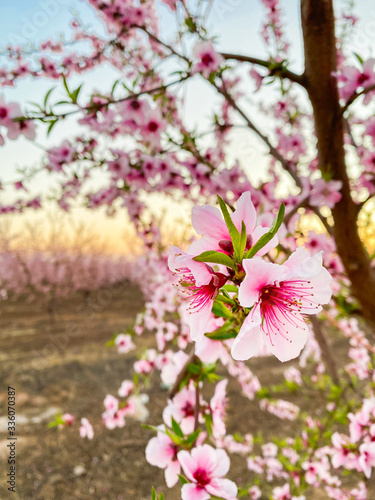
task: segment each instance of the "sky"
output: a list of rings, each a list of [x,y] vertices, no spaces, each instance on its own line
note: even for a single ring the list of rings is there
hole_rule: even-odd
[[[69,26],[73,13],[77,13],[89,28],[96,32],[104,30],[85,0],[14,0],[10,2],[2,2],[0,9],[0,28],[1,36],[0,49],[8,44],[36,44],[40,41],[62,35],[66,40],[70,39]],[[224,51],[247,54],[259,57],[266,57],[266,51],[259,34],[263,12],[259,0],[214,0],[208,23],[211,32],[218,35],[218,48]],[[0,149],[0,169],[2,181],[18,181],[17,166],[37,165],[43,155],[43,149],[59,144],[63,138],[76,135],[79,130],[73,121],[67,120],[65,124],[57,125],[50,137],[46,138],[45,129],[39,125],[36,145],[22,139],[8,143]],[[207,125],[212,109],[218,102],[209,85],[195,79],[185,87],[183,116],[189,126]],[[265,149],[249,131],[238,131],[234,137],[228,156],[232,159],[239,159],[245,167],[251,181],[256,182],[261,179],[262,166],[266,163]],[[124,228],[128,239],[134,237],[126,229],[127,223],[124,213],[109,221],[103,212],[93,213],[81,209],[76,211],[76,218],[85,220],[106,237],[112,247],[119,251],[124,250]],[[352,43],[353,52],[370,55],[375,47],[375,5],[372,0],[357,0],[356,12],[362,20]],[[283,0],[289,37],[291,41],[291,60],[290,69],[301,72],[303,59],[299,18],[299,0]],[[29,101],[42,102],[45,93],[56,83],[50,80],[33,80],[28,78],[18,82],[15,88],[2,88],[6,100],[17,101],[24,105]],[[83,76],[75,76],[71,81],[72,87],[84,81],[84,93],[94,89],[109,90],[117,74],[111,67],[103,66]],[[166,37],[173,32],[174,20],[167,7],[161,6],[162,33]],[[42,175],[30,187],[34,193],[48,191],[48,178]],[[172,208],[178,219],[187,217],[188,205]],[[256,116],[256,123],[267,132],[268,124],[266,118]],[[9,190],[1,195],[0,202],[9,200],[15,194]],[[160,211],[169,206],[159,197],[156,205]],[[17,229],[23,222],[23,216],[17,216],[13,222]],[[249,101],[254,90],[249,82]],[[338,8],[345,0],[337,0]],[[0,67],[5,61],[3,56],[0,60]]]

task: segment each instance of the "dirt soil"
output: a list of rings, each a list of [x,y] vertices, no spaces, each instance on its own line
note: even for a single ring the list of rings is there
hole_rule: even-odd
[[[1,472],[0,499],[45,500],[150,500],[151,485],[165,493],[166,500],[180,499],[179,488],[169,490],[164,486],[163,471],[146,463],[144,456],[145,445],[154,434],[141,428],[140,423],[128,418],[125,428],[109,431],[101,424],[102,402],[107,393],[115,394],[122,380],[131,377],[132,365],[136,358],[136,351],[120,356],[114,348],[105,348],[105,342],[131,324],[143,306],[142,295],[136,287],[125,282],[109,290],[100,290],[87,297],[77,294],[59,303],[54,318],[47,312],[45,303],[37,301],[29,302],[25,300],[7,301],[0,304],[0,378],[1,382],[0,453]],[[236,431],[258,433],[260,421],[264,436],[293,434],[297,429],[293,423],[281,420],[259,410],[259,405],[242,397],[236,383],[232,380],[228,389],[230,401],[228,431],[232,433]],[[16,494],[7,490],[6,475],[9,471],[7,461],[7,385],[16,388],[17,429],[16,457],[17,461]],[[94,426],[95,436],[92,441],[79,438],[78,423],[69,428],[48,430],[47,425],[59,411],[71,413],[78,418],[87,417]],[[271,358],[253,361],[250,366],[263,383],[278,383],[286,366]],[[148,424],[159,425],[167,394],[156,377],[147,391],[150,398]],[[230,477],[245,483],[251,479],[245,460],[233,455]],[[312,394],[296,395],[291,398],[289,393],[286,398],[307,409],[309,398],[318,396]],[[140,339],[140,350],[152,345],[152,335]],[[315,500],[327,498],[323,493],[316,491],[307,498]],[[333,337],[335,353],[341,347],[340,340]]]

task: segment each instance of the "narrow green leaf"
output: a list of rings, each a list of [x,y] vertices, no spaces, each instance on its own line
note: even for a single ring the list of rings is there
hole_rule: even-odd
[[[246,227],[244,221],[242,221],[241,229],[240,242],[239,254],[240,260],[241,261],[245,251],[246,246],[247,236]]]
[[[284,217],[285,211],[285,207],[284,203],[281,203],[277,217],[275,218],[271,227],[269,231],[261,237],[255,245],[251,248],[246,253],[244,257],[246,259],[254,257],[258,251],[266,245],[276,234],[280,227]]]
[[[225,304],[232,305],[232,306],[236,304],[236,302],[232,299],[229,296],[229,298],[224,295],[220,295],[220,293],[216,298],[217,301],[227,303]]]
[[[73,103],[77,103],[77,100],[83,84],[81,84],[78,88],[73,91],[71,95],[72,101]]]
[[[157,500],[156,495],[156,491],[154,487],[152,487],[151,496],[151,500]]]
[[[230,216],[227,206],[220,196],[217,196],[222,213],[230,235],[234,250],[235,261],[239,261],[240,257],[240,250],[241,238],[240,234],[238,230],[234,224]]]
[[[150,425],[146,424],[141,424],[141,427],[147,430],[151,430],[157,432],[164,432],[160,429],[159,429],[155,426]]]
[[[195,431],[187,437],[186,442],[187,445],[193,444],[196,440],[198,436],[201,431],[201,429],[198,429]]]
[[[52,87],[46,94],[45,98],[44,99],[44,107],[46,107],[48,100],[51,94],[55,88],[56,87]]]
[[[227,284],[222,287],[222,288],[226,290],[228,292],[233,292],[237,293],[238,291],[238,287],[234,286],[236,285],[231,285]]]
[[[228,318],[232,318],[233,316],[230,310],[221,302],[219,302],[215,301],[213,305],[212,312],[215,316],[219,317]]]
[[[188,483],[188,481],[186,477],[180,474],[178,476],[181,483],[183,485],[187,483]]]
[[[172,429],[174,433],[178,436],[182,438],[184,438],[184,434],[181,429],[180,425],[175,421],[173,417],[172,418]]]
[[[53,128],[56,124],[58,122],[57,118],[56,120],[52,120],[49,124],[47,131],[47,136],[49,136]]]
[[[220,264],[224,265],[233,269],[235,268],[235,265],[233,261],[228,255],[221,252],[213,251],[206,251],[192,259],[198,262],[206,262]]]
[[[209,333],[206,333],[205,336],[213,340],[224,340],[232,338],[234,338],[237,336],[237,332],[232,328],[224,328],[225,324],[224,326],[219,328],[213,332]]]
[[[68,95],[70,96],[68,97],[71,97],[71,93],[69,89],[67,81],[65,76],[63,73],[62,77],[64,86],[66,90]]]

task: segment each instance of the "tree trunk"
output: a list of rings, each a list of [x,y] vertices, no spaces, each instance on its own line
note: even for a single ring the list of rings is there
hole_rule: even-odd
[[[335,21],[332,0],[301,0],[301,18],[304,42],[305,64],[305,75],[309,97],[313,108],[317,141],[319,164],[323,176],[327,178],[342,181],[342,197],[332,210],[334,221],[334,235],[338,253],[342,261],[352,285],[353,293],[360,303],[364,317],[375,326],[375,276],[374,271],[371,267],[368,255],[359,237],[357,224],[358,210],[351,196],[348,176],[346,170],[344,146],[344,121],[342,116],[336,79],[333,74],[337,67],[337,57],[335,33]]]

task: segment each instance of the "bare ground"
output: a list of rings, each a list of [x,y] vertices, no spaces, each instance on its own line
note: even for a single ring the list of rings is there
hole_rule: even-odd
[[[100,290],[87,297],[77,294],[59,303],[53,321],[44,303],[21,300],[4,302],[0,306],[0,378],[1,382],[0,455],[1,470],[0,499],[45,500],[134,500],[149,500],[152,485],[166,493],[166,500],[176,500],[180,497],[178,488],[169,491],[165,486],[162,471],[147,464],[144,458],[144,448],[153,434],[141,428],[139,422],[128,419],[124,429],[106,430],[101,423],[102,403],[106,393],[115,394],[123,379],[130,378],[135,352],[120,356],[114,348],[105,348],[105,342],[132,322],[143,306],[142,293],[133,285],[123,283],[109,290]],[[228,431],[257,433],[261,427],[265,436],[294,434],[298,428],[294,424],[261,412],[257,402],[251,402],[242,397],[236,383],[232,381],[229,386],[230,401]],[[17,390],[17,480],[15,494],[8,492],[5,475],[8,471],[6,439],[7,385]],[[61,430],[47,428],[47,424],[58,411],[68,412],[80,418],[85,415],[92,422],[95,432],[93,442],[79,438],[78,424]],[[285,367],[273,359],[265,359],[252,362],[251,367],[263,383],[278,382]],[[159,425],[167,394],[156,379],[148,390],[150,416],[147,422]],[[244,460],[233,456],[230,477],[241,482],[247,482],[251,477]],[[293,400],[303,408],[307,408],[311,398],[318,398],[316,394],[297,394]],[[152,336],[142,338],[141,348],[152,345]],[[327,497],[317,491],[307,497],[315,500]],[[333,337],[334,347],[342,350],[341,341]]]

